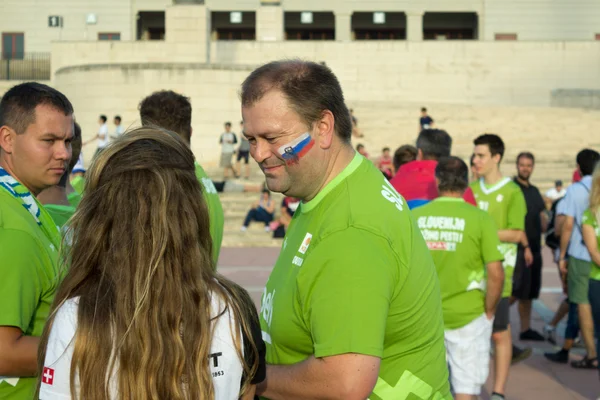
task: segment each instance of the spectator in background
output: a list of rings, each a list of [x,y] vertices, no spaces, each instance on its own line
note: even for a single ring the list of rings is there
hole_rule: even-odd
[[[45,189],[36,197],[44,206],[56,224],[59,228],[63,228],[65,224],[74,213],[77,206],[81,200],[81,195],[74,190],[69,181],[69,177],[78,159],[81,148],[81,130],[79,125],[75,122],[73,138],[71,143],[72,151],[72,157],[67,169],[57,185]]]
[[[236,164],[237,171],[237,175],[241,177],[241,161],[243,158],[245,165],[245,174],[244,178],[249,181],[250,170],[249,161],[250,143],[245,137],[243,133],[243,121],[240,121],[240,139],[241,141],[238,149],[237,156],[237,166]]]
[[[419,132],[426,129],[432,129],[434,125],[434,120],[428,115],[426,107],[422,107],[421,110],[421,116],[419,120]]]
[[[369,159],[369,155],[367,151],[366,150],[365,146],[362,144],[358,144],[356,147],[356,151],[364,157],[368,159]]]
[[[113,140],[121,136],[125,131],[124,127],[122,125],[122,120],[120,116],[116,115],[113,120],[113,122],[115,126],[115,130],[113,134],[111,137]]]
[[[229,178],[229,171],[236,177],[237,177],[236,171],[234,169],[232,163],[232,157],[235,150],[235,144],[237,144],[237,137],[234,132],[231,132],[231,123],[227,121],[224,125],[225,129],[225,132],[221,134],[219,141],[222,147],[221,159],[220,160],[220,165],[224,170],[224,178],[225,180]]]
[[[393,177],[395,172],[392,158],[390,155],[390,147],[386,147],[382,149],[382,154],[378,160],[377,165],[378,168],[389,181]]]
[[[354,113],[353,109],[350,109],[350,113],[352,124],[352,135],[357,137],[360,138],[364,137],[364,136],[361,132],[358,127],[358,121],[354,114]]]
[[[99,118],[98,122],[100,126],[96,136],[83,143],[83,146],[85,146],[93,141],[98,140],[97,149],[94,155],[94,158],[103,150],[108,146],[109,140],[109,135],[108,128],[106,123],[107,119],[106,115],[101,114]]]
[[[570,186],[564,198],[564,211],[565,218],[560,240],[560,249],[559,266],[562,273],[567,275],[569,300],[578,306],[580,330],[587,350],[586,358],[570,363],[575,368],[582,368],[589,369],[598,367],[597,352],[594,340],[594,331],[591,306],[589,300],[589,283],[592,266],[591,257],[582,239],[582,218],[584,213],[589,207],[589,201],[592,182],[592,173],[600,157],[599,153],[591,149],[584,149],[578,153],[576,160],[582,180]]]
[[[566,195],[566,190],[563,186],[562,180],[556,180],[553,188],[549,189],[545,194],[544,199],[547,209],[550,209],[555,201],[562,198]]]
[[[412,161],[415,161],[417,156],[417,147],[410,145],[402,145],[395,151],[393,159],[393,163],[395,171],[398,171],[402,165]]]
[[[283,238],[291,221],[294,214],[300,203],[300,199],[292,197],[286,197],[282,200],[279,219],[270,227],[273,232],[273,238]]]
[[[538,299],[541,287],[543,261],[541,251],[541,245],[542,233],[546,231],[548,223],[545,204],[537,187],[531,184],[530,179],[534,169],[535,161],[534,155],[529,152],[522,152],[517,157],[517,175],[513,180],[520,188],[525,199],[527,210],[525,221],[525,232],[533,257],[533,263],[529,266],[525,266],[523,255],[519,253],[513,279],[513,284],[511,304],[518,300],[518,307],[520,319],[520,340],[545,341],[544,336],[531,328],[531,322],[532,300]]]
[[[452,143],[452,139],[446,131],[435,129],[426,129],[420,132],[416,142],[417,154],[416,160],[402,165],[390,182],[397,192],[402,195],[411,209],[427,203],[432,200],[438,197],[438,192],[435,174],[435,170],[438,158],[450,156]],[[469,187],[464,194],[464,200],[473,205],[477,205],[472,191]]]
[[[263,222],[265,226],[265,231],[269,232],[270,230],[269,224],[273,221],[275,208],[275,204],[271,197],[270,190],[264,189],[259,200],[253,204],[252,208],[249,211],[242,226],[241,231],[246,231],[251,221]]]

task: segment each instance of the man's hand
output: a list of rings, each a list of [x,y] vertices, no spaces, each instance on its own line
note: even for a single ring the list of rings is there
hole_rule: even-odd
[[[530,247],[526,247],[524,253],[525,262],[527,267],[529,267],[533,264],[534,260],[534,258],[531,250]]]
[[[559,267],[561,274],[563,274],[565,277],[567,273],[567,260],[565,259],[561,259],[559,262]]]

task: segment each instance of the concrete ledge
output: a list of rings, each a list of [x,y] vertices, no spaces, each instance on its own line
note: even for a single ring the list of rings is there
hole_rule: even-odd
[[[580,89],[556,89],[551,92],[551,106],[556,107],[580,108],[591,109],[600,109],[600,90]]]
[[[55,72],[55,75],[80,71],[105,70],[112,70],[116,69],[127,70],[214,70],[237,71],[251,71],[255,69],[256,65],[229,64],[221,63],[213,63],[209,64],[205,63],[104,63],[102,64],[91,64],[75,66],[62,67]]]

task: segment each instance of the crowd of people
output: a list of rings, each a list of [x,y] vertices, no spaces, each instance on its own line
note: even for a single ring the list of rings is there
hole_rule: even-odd
[[[171,91],[154,92],[139,102],[141,127],[119,133],[109,142],[105,115],[96,138],[99,148],[88,171],[76,169],[83,144],[72,103],[59,91],[39,83],[22,83],[8,90],[0,101],[0,289],[4,300],[0,317],[0,398],[169,399],[267,399],[328,398],[393,400],[412,397],[424,399],[475,399],[494,365],[492,400],[504,400],[511,364],[527,358],[532,352],[512,345],[509,306],[518,302],[520,341],[556,340],[555,326],[568,313],[564,349],[545,355],[550,361],[565,362],[580,331],[588,356],[572,362],[574,368],[598,368],[596,338],[600,332],[600,154],[585,148],[576,155],[579,180],[563,191],[562,183],[543,196],[530,180],[535,164],[534,154],[524,151],[516,158],[516,175],[512,178],[500,172],[506,146],[500,136],[487,133],[474,138],[471,166],[452,154],[452,138],[422,109],[416,142],[399,147],[392,156],[388,147],[374,164],[363,147],[350,145],[359,125],[346,106],[339,81],[327,66],[302,60],[273,61],[254,70],[241,85],[242,132],[236,167],[232,161],[238,139],[228,121],[221,136],[223,181],[212,181],[190,151],[192,107],[188,97]],[[279,257],[266,284],[259,313],[245,290],[216,272],[223,235],[224,215],[218,192],[260,192],[241,229],[256,220],[284,237]],[[543,234],[548,246],[553,246],[567,298],[542,334],[531,328],[532,302],[541,292]],[[265,175],[265,185],[238,184],[226,178],[238,176],[251,155]],[[271,192],[284,193],[279,219]]]

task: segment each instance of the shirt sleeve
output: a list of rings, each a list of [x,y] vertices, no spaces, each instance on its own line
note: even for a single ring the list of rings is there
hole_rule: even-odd
[[[386,240],[372,233],[357,228],[349,228],[343,231],[335,233],[320,242],[306,257],[302,272],[298,277],[298,287],[304,321],[310,330],[314,345],[314,354],[317,358],[349,353],[354,353],[382,357],[386,324],[390,304],[398,277],[393,275],[393,269],[399,262]]]
[[[75,300],[71,299],[66,302],[58,311],[54,320],[50,333],[46,349],[46,355],[42,372],[39,400],[64,399],[71,399],[70,384],[70,371],[73,354],[77,315],[77,304]],[[76,391],[79,387],[76,383]]]
[[[589,209],[585,211],[582,217],[582,225],[589,225],[595,228],[595,218],[591,211]]]
[[[567,190],[567,193],[561,202],[561,206],[562,206],[561,210],[564,215],[575,218],[576,217],[577,209],[575,188],[575,184]]]
[[[508,219],[507,229],[518,230],[524,230],[525,219],[527,211],[526,203],[522,191],[519,189],[514,191],[510,198],[510,201],[508,205]]]
[[[493,219],[486,213],[482,211],[482,233],[481,242],[483,263],[486,264],[496,261],[503,261],[504,257],[499,250],[500,241],[498,235],[498,231]]]
[[[42,278],[42,272],[44,263],[49,261],[34,237],[23,231],[8,229],[0,229],[0,248],[2,249],[0,259],[0,292],[2,296],[2,310],[0,314],[0,326],[12,326],[20,328],[23,333],[27,332],[35,313],[43,289]]]

